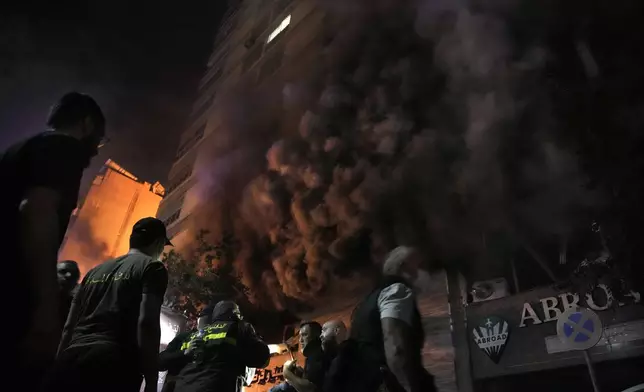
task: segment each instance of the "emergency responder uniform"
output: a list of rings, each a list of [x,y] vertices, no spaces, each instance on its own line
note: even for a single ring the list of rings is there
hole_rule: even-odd
[[[241,391],[242,381],[247,367],[254,368],[262,368],[268,365],[270,354],[268,347],[256,334],[254,328],[248,323],[243,321],[239,312],[237,305],[229,301],[222,301],[215,306],[212,324],[191,334],[184,342],[181,347],[186,356],[183,358],[184,364],[176,378],[174,392],[232,392]],[[190,351],[192,346],[196,347]]]

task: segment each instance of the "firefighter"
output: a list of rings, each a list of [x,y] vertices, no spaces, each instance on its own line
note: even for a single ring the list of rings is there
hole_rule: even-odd
[[[258,337],[252,325],[244,321],[237,304],[231,301],[221,301],[214,307],[211,324],[191,334],[182,346],[184,358],[184,364],[176,379],[174,392],[236,392],[241,390],[246,368],[263,368],[268,365],[270,357],[269,346]]]
[[[188,356],[185,356],[183,352],[185,349],[182,344],[190,339],[191,335],[199,331],[204,329],[211,323],[212,319],[213,306],[208,306],[201,311],[198,316],[196,329],[180,333],[173,339],[159,356],[159,371],[168,371],[164,384],[163,392],[173,392],[174,390],[177,376],[181,370],[188,362]]]

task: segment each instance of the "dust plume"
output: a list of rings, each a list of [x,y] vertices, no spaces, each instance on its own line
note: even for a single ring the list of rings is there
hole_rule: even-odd
[[[76,218],[70,225],[59,255],[59,260],[73,260],[77,262],[81,273],[81,278],[92,268],[108,259],[109,255],[108,247],[106,243],[96,238],[91,222],[91,216],[80,214]]]

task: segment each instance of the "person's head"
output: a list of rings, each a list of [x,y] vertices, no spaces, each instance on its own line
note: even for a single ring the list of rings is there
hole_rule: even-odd
[[[322,329],[321,325],[317,322],[311,321],[307,321],[300,324],[299,338],[299,342],[301,351],[304,352],[307,346],[313,342],[320,340]]]
[[[105,118],[101,109],[94,99],[87,95],[76,92],[70,92],[61,97],[58,102],[53,105],[47,120],[47,125],[50,129],[67,134],[80,140],[89,158],[96,156],[100,147],[105,143]]]
[[[239,321],[244,320],[239,307],[234,301],[229,301],[225,300],[217,303],[214,308],[212,314],[212,321]]]
[[[331,345],[335,344],[336,345],[342,343],[347,337],[347,329],[344,323],[340,320],[330,320],[325,323],[322,327],[321,338],[323,346]]]
[[[390,252],[386,258],[383,267],[383,274],[386,276],[393,276],[400,277],[408,281],[416,291],[422,291],[427,290],[431,282],[430,273],[422,267],[422,256],[416,249],[405,246],[399,246]]]
[[[150,217],[139,220],[133,227],[130,239],[130,248],[139,250],[141,252],[155,259],[159,259],[163,252],[165,246],[172,246],[172,244],[167,237],[167,233],[164,223],[158,219]]]
[[[198,316],[197,321],[197,327],[198,329],[202,329],[206,327],[207,325],[211,324],[212,320],[213,311],[214,307],[212,306],[208,306],[201,310],[201,311]]]
[[[67,260],[61,262],[57,264],[57,275],[59,287],[63,290],[69,293],[76,287],[80,278],[80,271],[78,265],[75,261],[71,260]]]

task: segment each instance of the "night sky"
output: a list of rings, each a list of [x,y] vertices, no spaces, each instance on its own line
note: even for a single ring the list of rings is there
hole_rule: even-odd
[[[181,2],[121,1],[73,1],[54,2],[23,1],[18,4],[0,4],[0,150],[5,149],[22,138],[42,131],[49,107],[59,96],[70,90],[85,92],[95,97],[106,114],[111,143],[103,149],[85,176],[86,185],[106,159],[111,158],[143,180],[167,182],[167,174],[173,159],[181,131],[186,125],[186,118],[195,99],[198,82],[203,73],[226,2],[222,0],[194,0]]]

